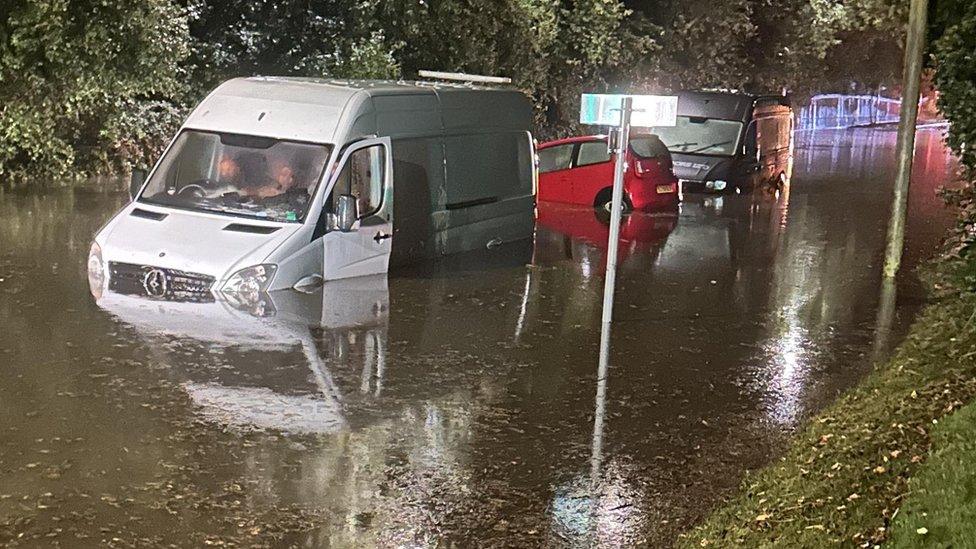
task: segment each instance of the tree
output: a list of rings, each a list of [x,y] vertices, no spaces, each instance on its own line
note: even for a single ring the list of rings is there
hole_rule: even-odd
[[[29,172],[30,177],[58,176],[77,171],[89,172],[117,169],[159,147],[179,118],[178,102],[183,92],[180,64],[188,52],[185,19],[181,10],[166,0],[143,0],[137,3],[118,0],[5,0],[3,7],[6,15],[0,25],[0,175]]]
[[[654,46],[653,29],[626,9],[618,0],[578,0],[570,2],[555,0],[499,0],[495,2],[472,0],[376,0],[370,20],[382,22],[382,33],[398,46],[395,55],[405,77],[413,77],[420,68],[508,76],[535,100],[539,137],[544,138],[576,127],[580,91],[619,88],[627,81],[626,75],[636,75]]]
[[[305,0],[286,0],[274,2],[259,0],[193,0],[187,7],[190,21],[189,28],[194,43],[188,65],[197,94],[203,94],[220,82],[231,77],[256,75],[307,76],[350,78],[395,78],[399,71],[392,54],[397,47],[384,38],[382,27],[371,21],[372,7],[368,0],[334,0],[326,2],[309,2]]]

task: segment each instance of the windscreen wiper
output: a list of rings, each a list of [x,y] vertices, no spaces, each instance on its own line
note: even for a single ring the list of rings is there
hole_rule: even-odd
[[[210,207],[198,206],[200,210],[216,213],[224,213],[241,215],[245,215],[258,218],[262,218],[257,211],[240,208],[216,207]]]
[[[689,152],[691,154],[702,152],[708,149],[715,147],[732,143],[731,139],[726,141],[713,143]]]

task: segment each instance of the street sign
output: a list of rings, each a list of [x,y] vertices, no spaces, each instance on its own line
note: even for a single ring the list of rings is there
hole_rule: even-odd
[[[638,95],[604,94],[582,94],[580,122],[584,124],[594,125],[619,126],[622,102],[625,97],[631,97],[633,108],[630,125],[641,127],[664,126],[676,126],[678,96]]]

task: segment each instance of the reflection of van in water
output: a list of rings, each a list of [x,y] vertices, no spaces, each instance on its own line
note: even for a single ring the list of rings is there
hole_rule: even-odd
[[[665,142],[672,154],[675,175],[681,182],[684,191],[748,191],[766,184],[781,186],[788,183],[791,173],[793,113],[786,96],[762,96],[724,92],[683,92],[679,94],[677,124],[673,127],[657,127],[650,129]]]
[[[272,78],[233,79],[218,87],[193,111],[144,184],[133,180],[132,200],[95,237],[89,260],[89,276],[105,283],[139,288],[148,296],[165,299],[180,294],[216,291],[260,291],[312,285],[318,281],[387,272],[388,266],[531,237],[533,229],[534,184],[531,105],[526,97],[518,91],[448,84]]]

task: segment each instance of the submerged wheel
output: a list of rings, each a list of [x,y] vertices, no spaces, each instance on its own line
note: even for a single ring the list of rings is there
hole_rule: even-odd
[[[612,209],[612,188],[606,188],[599,193],[594,201],[594,208],[609,213]],[[632,211],[632,204],[625,194],[622,201],[622,212],[626,213]]]

